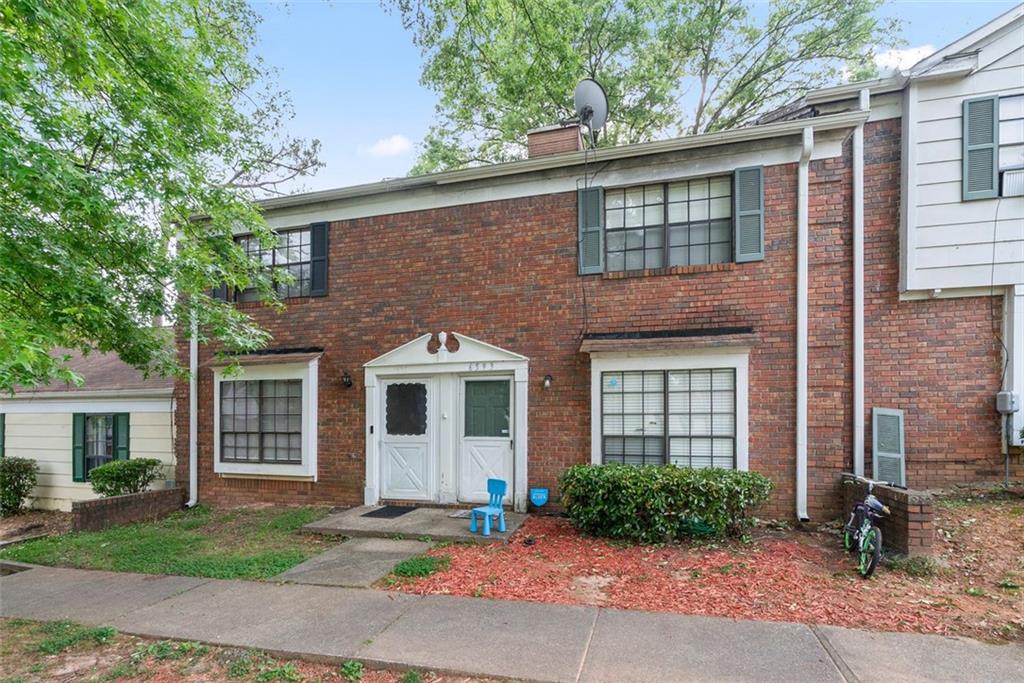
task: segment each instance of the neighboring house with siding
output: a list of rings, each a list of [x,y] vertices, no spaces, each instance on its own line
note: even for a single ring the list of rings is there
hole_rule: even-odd
[[[30,501],[33,508],[70,510],[72,501],[96,498],[88,481],[91,468],[115,459],[154,458],[165,462],[165,476],[153,488],[173,485],[175,475],[174,442],[173,378],[144,378],[133,368],[123,363],[114,355],[72,353],[68,367],[86,380],[82,386],[51,385],[16,392],[13,396],[0,398],[0,452],[5,456],[33,459],[39,464],[38,482]]]
[[[1014,98],[1024,93],[1020,43],[1002,38],[1022,28],[1019,7],[940,53],[936,69],[965,58],[971,69],[939,76],[922,61],[921,74],[824,90],[753,127],[582,153],[577,128],[551,127],[531,132],[527,160],[285,197],[263,201],[266,219],[280,234],[280,247],[268,255],[244,235],[237,236],[257,257],[296,276],[281,311],[262,306],[246,292],[220,291],[273,335],[264,353],[239,358],[241,373],[225,375],[213,349],[180,340],[182,356],[195,370],[193,383],[177,386],[178,481],[190,483],[192,498],[216,503],[461,504],[479,501],[488,476],[510,481],[509,504],[526,509],[528,487],[548,487],[557,502],[559,474],[574,463],[665,463],[758,470],[776,482],[765,515],[822,519],[838,511],[837,485],[841,471],[874,472],[922,488],[1001,478],[1004,436],[994,397],[1022,371],[1020,233],[1024,199],[977,185],[976,169],[1002,178],[1005,170],[974,160],[970,177],[957,176],[965,132],[958,114],[980,97],[1006,97],[1006,154],[1015,154]],[[994,119],[986,133],[970,124],[968,152],[993,147]],[[916,188],[916,218],[907,217],[908,183]],[[984,249],[996,252],[996,267],[972,260]],[[989,70],[1005,70],[1006,81],[992,86]],[[921,136],[934,134],[949,138],[929,148]],[[1000,206],[995,243],[985,237]],[[1019,455],[1012,460],[1014,476],[1022,473]]]

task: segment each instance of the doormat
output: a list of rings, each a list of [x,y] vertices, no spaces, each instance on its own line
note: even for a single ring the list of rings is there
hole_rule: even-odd
[[[399,517],[416,509],[415,507],[388,505],[362,514],[361,517],[391,519]]]

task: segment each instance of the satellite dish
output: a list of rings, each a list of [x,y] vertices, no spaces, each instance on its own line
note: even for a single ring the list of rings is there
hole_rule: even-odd
[[[580,124],[588,126],[591,137],[606,124],[608,110],[608,103],[606,94],[603,88],[597,81],[588,78],[581,81],[577,86],[574,93],[574,105]]]

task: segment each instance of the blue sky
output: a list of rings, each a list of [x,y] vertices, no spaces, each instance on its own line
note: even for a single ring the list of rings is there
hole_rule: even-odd
[[[297,2],[286,5],[273,2],[252,2],[254,8],[264,19],[259,31],[258,53],[279,72],[279,84],[291,93],[296,113],[290,124],[291,134],[322,140],[322,159],[327,165],[316,176],[304,179],[289,191],[325,189],[406,175],[416,156],[415,145],[421,141],[433,120],[435,95],[419,84],[421,56],[396,13],[388,13],[375,1]],[[969,1],[903,0],[887,4],[882,13],[903,19],[904,51],[924,46],[941,47],[1016,5],[1014,1],[977,0]],[[893,58],[915,61],[912,55],[893,54]],[[880,53],[891,46],[880,46]]]

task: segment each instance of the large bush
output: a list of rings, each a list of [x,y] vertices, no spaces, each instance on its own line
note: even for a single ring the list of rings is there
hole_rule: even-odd
[[[12,457],[1,457],[0,462],[0,514],[6,515],[15,514],[21,511],[25,499],[31,492],[37,481],[38,466],[35,460]]]
[[[560,480],[562,503],[575,526],[586,533],[610,538],[650,543],[666,541],[696,534],[735,535],[743,530],[751,510],[766,501],[772,487],[772,481],[757,473],[718,469],[689,469],[670,465],[637,467],[613,464],[609,465],[577,465],[564,472]]]
[[[162,473],[163,463],[156,459],[130,459],[128,460],[115,460],[94,468],[89,473],[89,478],[94,492],[105,497],[137,493],[145,491],[154,480]]]

